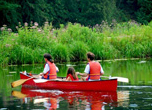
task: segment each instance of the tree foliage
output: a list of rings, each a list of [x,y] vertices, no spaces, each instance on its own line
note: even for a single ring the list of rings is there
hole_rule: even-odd
[[[82,25],[89,26],[93,26],[97,24],[100,24],[103,20],[109,22],[107,23],[111,23],[113,19],[114,19],[119,22],[124,21],[128,21],[131,19],[141,23],[146,24],[152,19],[152,1],[150,0],[1,0],[0,3],[0,27],[4,24],[6,24],[13,29],[15,29],[15,26],[18,25],[18,22],[21,22],[22,24],[26,22],[30,24],[31,21],[36,22],[37,22],[41,25],[43,25],[45,21],[53,22],[51,23],[55,27],[59,27],[61,23],[62,24],[66,24],[68,22],[77,23],[81,23]]]

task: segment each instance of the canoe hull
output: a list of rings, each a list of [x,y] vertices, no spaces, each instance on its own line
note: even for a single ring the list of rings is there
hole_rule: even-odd
[[[116,91],[117,89],[117,79],[108,80],[96,81],[72,81],[74,82],[70,81],[54,81],[48,80],[47,82],[43,82],[37,83],[33,80],[35,79],[31,79],[22,84],[22,86],[29,86],[34,88],[45,89],[63,90],[69,90],[84,91]],[[25,75],[21,73],[20,74],[20,78],[23,79],[27,79],[31,77],[26,75]]]

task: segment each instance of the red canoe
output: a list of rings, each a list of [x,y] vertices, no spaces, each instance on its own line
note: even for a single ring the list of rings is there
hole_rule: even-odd
[[[68,90],[85,91],[116,91],[117,89],[117,79],[104,80],[98,81],[61,81],[53,80],[39,79],[35,78],[31,78],[31,76],[26,75],[22,73],[20,73],[20,79],[26,79],[30,78],[32,79],[27,80],[26,82],[21,85],[25,87],[27,87],[25,86],[36,88],[42,89],[46,89],[63,90]]]

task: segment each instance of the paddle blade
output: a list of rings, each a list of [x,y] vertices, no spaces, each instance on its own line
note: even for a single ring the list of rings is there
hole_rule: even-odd
[[[15,81],[12,83],[11,84],[12,88],[16,87],[23,84],[25,82],[29,80],[35,78],[33,77],[26,79],[22,79]]]
[[[112,77],[109,79],[117,79],[117,81],[122,82],[128,83],[129,81],[129,79],[128,78],[118,77]]]
[[[24,83],[27,79],[21,79],[16,81],[15,81],[11,83],[12,88],[16,87]]]

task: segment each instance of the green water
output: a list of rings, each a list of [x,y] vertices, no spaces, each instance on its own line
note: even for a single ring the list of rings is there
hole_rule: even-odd
[[[134,110],[143,109],[147,109],[151,110],[152,108],[152,70],[151,65],[152,67],[152,61],[150,60],[131,60],[127,61],[104,61],[100,62],[104,70],[105,74],[105,76],[110,76],[108,75],[114,76],[125,77],[129,79],[129,83],[125,83],[119,82],[118,85],[118,89],[116,93],[117,95],[117,100],[115,101],[105,101],[101,98],[99,97],[95,98],[90,95],[85,96],[71,92],[67,94],[66,94],[66,97],[72,97],[72,104],[68,103],[71,98],[66,98],[62,96],[58,97],[56,96],[61,93],[65,94],[63,91],[51,91],[50,92],[45,94],[55,93],[56,95],[55,99],[57,100],[57,109],[60,110],[72,109],[89,110],[93,105],[96,106],[96,104],[100,104],[101,106],[100,108],[105,110],[114,109],[125,110],[130,109]],[[19,109],[17,110],[24,109],[46,109],[52,105],[54,104],[48,103],[51,105],[45,105],[46,100],[52,100],[51,99],[55,97],[38,96],[28,97],[24,97],[25,101],[24,102],[22,97],[17,97],[12,95],[12,91],[16,91],[21,92],[21,86],[12,89],[10,84],[14,81],[19,79],[19,73],[20,71],[24,71],[26,70],[28,72],[32,71],[32,73],[39,73],[43,71],[43,64],[39,65],[31,65],[15,66],[11,66],[0,68],[0,81],[1,79],[0,88],[0,109],[7,109],[12,110]],[[76,62],[74,63],[70,62],[68,63],[61,63],[63,64],[56,63],[60,71],[59,70],[58,76],[66,76],[66,72],[69,66],[73,66],[74,67],[76,71],[83,72],[87,62]],[[35,103],[35,99],[41,99],[48,98],[44,101],[38,103]],[[98,94],[101,96],[106,96],[104,95],[106,94],[101,95],[101,93],[97,92],[96,92],[92,95]],[[69,94],[75,94],[71,96]]]

